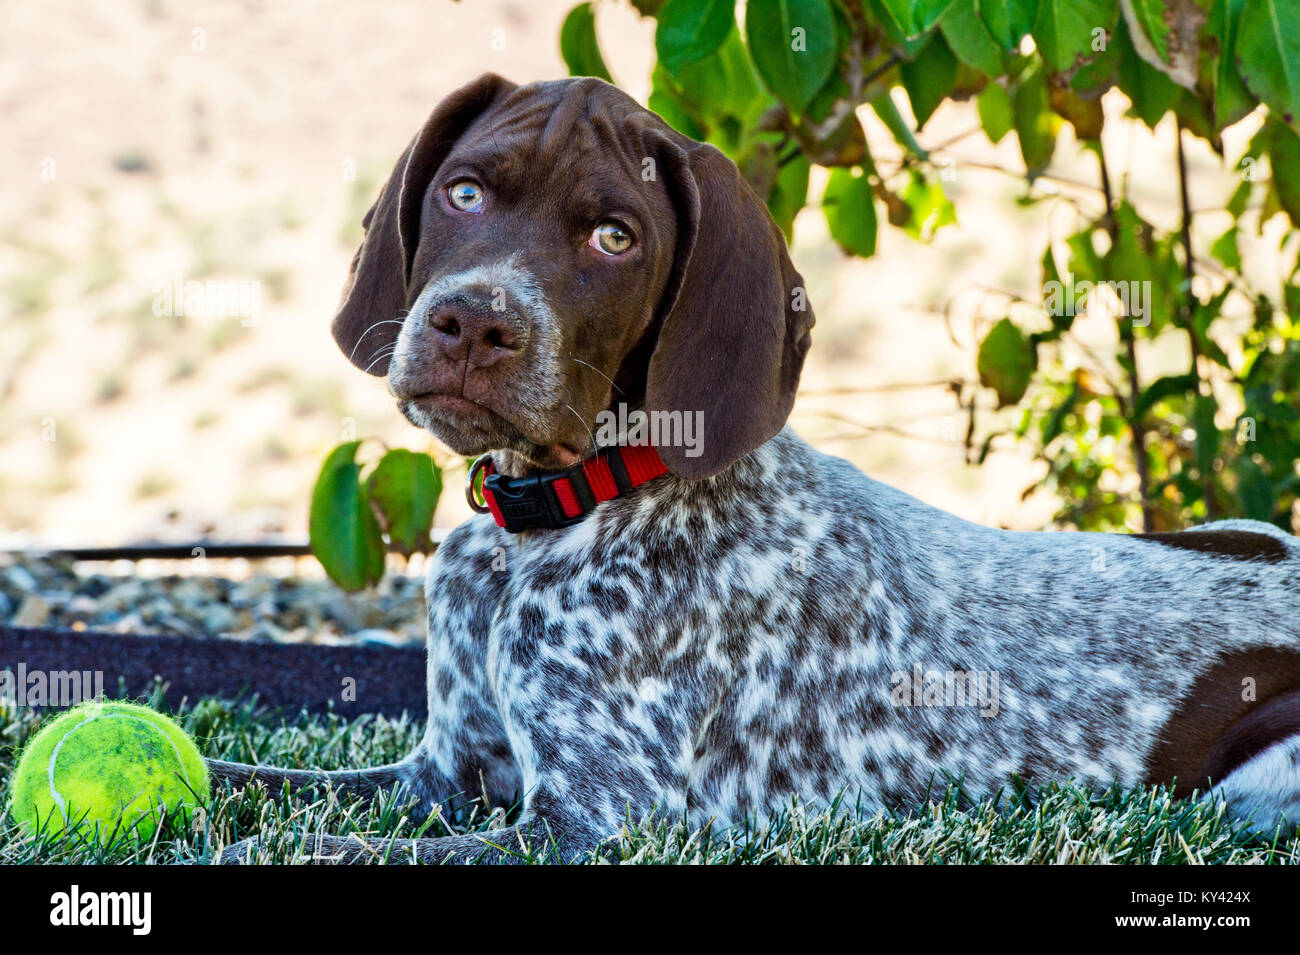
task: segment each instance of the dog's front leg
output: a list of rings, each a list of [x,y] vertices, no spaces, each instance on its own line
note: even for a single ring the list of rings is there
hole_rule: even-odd
[[[488,631],[503,583],[490,591],[481,586],[485,570],[490,573],[502,540],[491,520],[474,520],[458,527],[437,550],[426,586],[428,610],[428,721],[425,736],[411,755],[398,763],[366,769],[326,771],[276,768],[207,760],[214,781],[238,789],[258,781],[274,794],[287,788],[292,793],[313,789],[349,793],[365,799],[399,787],[417,800],[420,811],[426,813],[440,805],[445,819],[458,820],[481,802],[483,808],[514,805],[522,791],[519,773],[484,666]]]
[[[274,796],[286,791],[291,795],[343,794],[368,801],[383,792],[414,803],[414,815],[423,817],[437,810],[447,822],[460,819],[472,805],[484,800],[481,792],[476,793],[468,772],[463,780],[454,780],[439,770],[434,757],[423,748],[418,748],[412,755],[397,763],[356,770],[307,770],[260,766],[209,759],[205,760],[214,784],[240,790],[252,785],[261,785]]]
[[[575,861],[600,845],[601,839],[584,824],[569,820],[559,824],[541,818],[485,832],[422,839],[368,839],[358,836],[308,835],[294,849],[292,860],[313,864],[523,864],[529,862],[566,863]],[[222,865],[238,865],[273,861],[267,847],[254,837],[223,849],[219,860]]]
[[[218,785],[228,784],[235,789],[242,789],[255,782],[262,783],[270,792],[277,793],[287,788],[291,794],[310,788],[320,788],[369,798],[381,791],[409,785],[414,781],[415,765],[409,760],[387,765],[358,770],[334,771],[285,769],[207,759],[206,763],[213,782]]]
[[[659,810],[673,817],[685,810],[688,769],[682,759],[691,750],[674,731],[655,739],[651,733],[611,732],[616,727],[631,727],[632,720],[611,703],[608,710],[587,710],[593,723],[585,723],[571,710],[556,722],[563,701],[552,697],[550,713],[540,704],[530,715],[526,752],[544,756],[524,777],[540,781],[526,797],[521,820],[512,827],[427,839],[389,839],[354,836],[282,835],[280,840],[294,840],[291,856],[276,852],[272,845],[254,838],[225,848],[219,858],[223,864],[293,861],[323,864],[339,864],[375,862],[436,864],[572,862],[618,834],[627,818],[639,820]]]

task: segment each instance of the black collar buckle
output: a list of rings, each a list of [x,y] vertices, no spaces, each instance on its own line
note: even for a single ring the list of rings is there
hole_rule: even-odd
[[[509,477],[499,474],[490,474],[484,481],[484,488],[491,492],[507,531],[513,533],[528,529],[557,529],[579,523],[591,509],[589,487],[580,467],[570,470],[544,473],[518,478]],[[552,484],[566,478],[573,487],[581,508],[573,517],[566,516]]]

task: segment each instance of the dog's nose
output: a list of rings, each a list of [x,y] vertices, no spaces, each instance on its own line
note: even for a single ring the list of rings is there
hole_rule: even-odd
[[[488,306],[479,306],[458,302],[452,302],[437,306],[430,311],[428,322],[433,331],[438,348],[447,358],[458,362],[468,360],[477,367],[487,367],[522,352],[525,343],[521,334],[511,323],[507,315]]]

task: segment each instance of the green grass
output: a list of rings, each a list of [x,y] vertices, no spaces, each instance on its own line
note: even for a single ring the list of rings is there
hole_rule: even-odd
[[[617,842],[614,857],[630,863],[752,864],[989,863],[1300,864],[1300,836],[1255,837],[1202,804],[1176,800],[1164,788],[1115,789],[1093,797],[1074,787],[1053,785],[1032,796],[1023,793],[971,805],[951,786],[942,798],[904,813],[815,811],[795,804],[765,820],[731,830],[692,832],[680,824],[657,822],[627,826]],[[362,833],[372,838],[434,836],[452,832],[441,817],[413,818],[407,807],[388,797],[368,804],[326,795],[296,800],[255,787],[242,793],[217,792],[207,813],[187,827],[168,825],[149,843],[123,842],[106,849],[76,839],[26,833],[6,818],[0,825],[0,864],[114,863],[121,864],[209,863],[224,845],[260,833],[269,859],[279,862],[303,862],[299,847],[303,834]],[[391,762],[404,756],[421,736],[422,727],[409,721],[367,717],[350,721],[334,715],[275,718],[251,705],[206,700],[177,714],[208,756],[288,766],[346,768]],[[0,801],[5,801],[17,750],[36,731],[40,713],[0,706]],[[479,830],[500,824],[504,812],[475,815],[456,831]]]

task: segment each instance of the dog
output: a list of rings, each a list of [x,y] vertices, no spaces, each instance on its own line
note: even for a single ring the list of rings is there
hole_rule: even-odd
[[[386,380],[405,418],[475,462],[470,499],[479,511],[439,546],[428,573],[428,729],[413,754],[394,765],[338,773],[209,762],[214,778],[236,786],[332,787],[365,796],[393,788],[453,819],[477,798],[499,807],[523,800],[518,822],[501,830],[380,844],[398,862],[517,861],[525,845],[569,860],[598,850],[628,822],[652,815],[726,827],[800,800],[906,808],[954,779],[971,795],[994,794],[1011,780],[1072,780],[1086,787],[1174,782],[1179,794],[1208,793],[1263,829],[1300,820],[1300,544],[1271,524],[1231,520],[1176,534],[1015,533],[973,525],[869,479],[844,461],[816,452],[786,428],[814,320],[801,279],[765,206],[722,152],[683,136],[614,87],[590,77],[522,85],[487,74],[442,101],[406,149],[371,211],[332,330],[353,364]],[[309,848],[339,862],[368,857],[363,840],[326,837]],[[225,849],[225,862],[256,858],[254,839]],[[619,423],[598,435],[596,423],[621,407]],[[702,425],[695,441],[679,440],[692,420]]]

